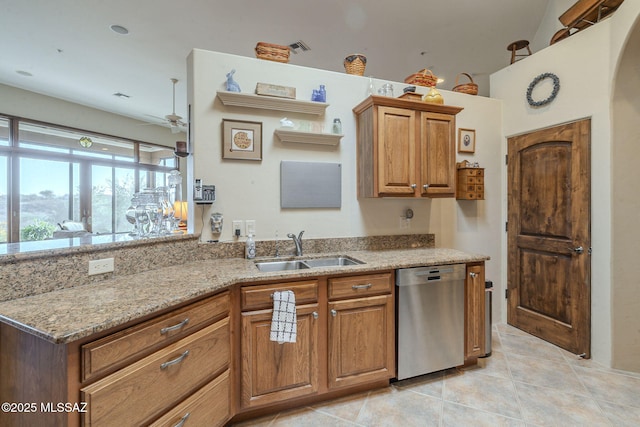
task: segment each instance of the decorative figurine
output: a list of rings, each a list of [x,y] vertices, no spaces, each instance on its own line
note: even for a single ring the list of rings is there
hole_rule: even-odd
[[[281,126],[282,127],[293,128],[294,126],[294,125],[293,121],[289,120],[288,118],[284,117],[284,118],[280,120]]]
[[[233,74],[235,73],[235,69],[233,69],[228,73],[226,75],[227,80],[226,85],[226,90],[232,92],[241,92],[240,86],[237,82],[233,80]]]
[[[313,89],[312,94],[311,100],[317,102],[326,102],[326,92],[325,85],[320,85],[320,89]]]

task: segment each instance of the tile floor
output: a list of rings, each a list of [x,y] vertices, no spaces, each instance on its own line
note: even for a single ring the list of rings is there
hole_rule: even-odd
[[[590,360],[585,360],[507,325],[494,325],[491,357],[480,360],[478,366],[462,370],[453,369],[393,383],[389,387],[311,406],[288,411],[234,425],[243,427],[252,426],[399,426],[403,427],[514,426],[581,426],[640,427],[640,374],[618,371],[603,367]]]

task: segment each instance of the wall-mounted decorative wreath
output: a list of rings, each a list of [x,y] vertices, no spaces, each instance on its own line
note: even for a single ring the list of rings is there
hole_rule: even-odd
[[[529,85],[527,91],[526,97],[529,104],[534,107],[539,107],[548,104],[554,100],[557,95],[560,88],[560,81],[557,75],[550,73],[543,73],[534,78],[534,79]],[[533,100],[532,95],[535,86],[543,80],[548,78],[552,79],[553,83],[553,89],[550,95],[545,99],[538,101]]]

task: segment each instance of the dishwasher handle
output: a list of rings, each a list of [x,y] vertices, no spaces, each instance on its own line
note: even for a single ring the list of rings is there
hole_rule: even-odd
[[[414,268],[398,269],[396,273],[396,282],[397,286],[405,286],[420,285],[437,282],[447,282],[460,280],[464,280],[465,274],[465,264],[457,264],[455,265],[448,265],[429,267],[420,267]]]

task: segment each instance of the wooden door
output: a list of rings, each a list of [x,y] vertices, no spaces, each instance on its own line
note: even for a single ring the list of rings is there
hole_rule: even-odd
[[[419,184],[421,195],[431,197],[454,197],[455,190],[455,116],[449,114],[422,112],[420,118],[421,124]]]
[[[405,195],[410,196],[414,195],[416,186],[415,166],[416,158],[416,114],[414,110],[380,106],[378,110],[378,150],[378,194],[383,195]]]
[[[485,273],[484,262],[477,264],[469,264],[466,268],[465,291],[465,360],[485,356],[485,306]]]
[[[590,121],[588,119],[514,137],[508,139],[508,323],[574,353],[590,356]]]
[[[393,297],[389,295],[334,301],[329,303],[328,350],[328,363],[329,389],[336,388],[395,377],[395,342]]]
[[[241,405],[242,409],[283,401],[297,397],[316,393],[318,389],[318,343],[318,304],[310,304],[296,307],[297,321],[297,338],[295,343],[279,344],[270,340],[272,310],[264,310],[242,313],[242,359]]]

